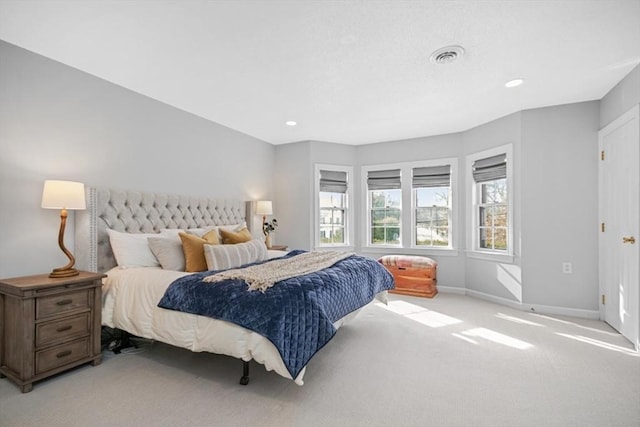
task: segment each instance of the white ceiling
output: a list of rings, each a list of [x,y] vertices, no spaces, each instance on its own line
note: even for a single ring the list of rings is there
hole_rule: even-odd
[[[601,98],[640,62],[640,0],[462,1],[292,1],[10,1],[0,0],[0,38],[12,43],[189,112],[277,145],[309,139],[354,145],[463,131],[519,110]],[[462,45],[467,53],[457,62],[441,66],[428,62],[431,52],[450,44]],[[524,85],[506,90],[505,81],[523,77]],[[299,122],[294,128],[284,125],[287,119]]]

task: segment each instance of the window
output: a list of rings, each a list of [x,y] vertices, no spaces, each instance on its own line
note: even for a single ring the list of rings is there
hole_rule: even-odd
[[[413,249],[448,250],[453,249],[452,229],[454,211],[453,207],[454,203],[452,188],[457,162],[456,158],[386,165],[363,166],[363,184],[366,188],[365,213],[367,219],[365,240],[364,245],[370,248],[385,248],[389,247]]]
[[[511,168],[509,164],[512,146],[508,145],[467,157],[470,167],[472,207],[471,227],[472,251],[497,254],[512,255],[512,216],[510,186]]]
[[[367,179],[369,205],[370,245],[401,245],[401,221],[402,207],[401,174],[400,169],[393,169],[391,170],[385,170],[369,171]]]
[[[508,221],[507,188],[506,179],[505,178],[479,183],[480,202],[478,208],[479,248],[485,249],[506,251],[508,247],[507,239]]]
[[[415,234],[414,245],[418,247],[431,247],[435,246],[450,247],[451,203],[451,165],[412,168],[412,177],[413,205],[415,209]]]
[[[347,246],[350,240],[349,233],[349,195],[351,191],[349,184],[349,179],[351,172],[351,168],[347,167],[324,165],[316,165],[316,183],[317,193],[316,204],[317,208],[316,225],[316,246]]]

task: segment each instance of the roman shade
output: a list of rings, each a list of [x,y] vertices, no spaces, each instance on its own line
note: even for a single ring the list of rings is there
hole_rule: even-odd
[[[321,192],[325,192],[346,193],[348,188],[347,183],[347,172],[343,171],[325,170],[320,170],[320,179],[319,188]]]
[[[506,178],[506,154],[505,153],[474,161],[472,171],[474,181],[478,183],[496,180]]]
[[[442,187],[446,187],[450,186],[451,180],[451,165],[440,165],[442,166],[421,167],[413,168],[412,185],[413,188]]]
[[[401,189],[401,174],[400,169],[393,169],[391,170],[382,170],[370,171],[368,172],[367,183],[369,190],[378,190]]]

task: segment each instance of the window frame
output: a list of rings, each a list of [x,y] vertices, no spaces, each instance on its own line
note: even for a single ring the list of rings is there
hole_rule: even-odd
[[[313,216],[314,232],[314,247],[318,249],[337,248],[349,250],[353,250],[354,246],[353,224],[354,219],[353,198],[354,190],[353,167],[341,165],[323,164],[314,164],[314,184],[313,199],[314,212]],[[320,239],[320,217],[320,170],[345,172],[347,177],[347,191],[345,194],[345,203],[343,219],[344,221],[344,233],[345,243],[322,243]]]
[[[363,219],[361,247],[367,252],[388,252],[392,250],[402,253],[413,253],[457,256],[458,252],[457,232],[458,222],[458,158],[453,157],[433,159],[409,162],[368,165],[361,166],[361,176],[362,202],[361,213]],[[412,169],[422,167],[443,166],[450,165],[450,197],[449,246],[428,246],[416,244],[417,231],[416,222],[416,207],[412,177]],[[369,171],[400,169],[401,177],[401,200],[400,245],[371,245],[371,211],[369,207],[371,202],[370,192],[367,181]]]
[[[467,252],[468,257],[494,261],[512,263],[514,256],[514,211],[513,211],[515,191],[513,175],[513,144],[507,144],[466,155],[466,168],[468,197],[467,224]],[[482,183],[475,182],[473,175],[473,162],[501,154],[506,154],[507,217],[507,250],[480,248],[480,232],[479,215]]]
[[[403,240],[402,236],[405,228],[403,222],[404,212],[402,188],[394,190],[400,190],[400,197],[401,203],[399,208],[400,214],[399,222],[397,227],[400,229],[399,244],[388,243],[386,244],[377,244],[375,245],[371,243],[371,232],[374,227],[371,221],[373,207],[370,208],[372,202],[371,195],[371,191],[369,191],[367,186],[366,192],[367,194],[366,210],[368,226],[366,227],[369,234],[366,241],[369,248],[401,248]],[[384,226],[382,227],[385,231],[385,241],[386,239],[387,228],[395,228],[395,226]],[[384,210],[389,209],[385,206]],[[386,190],[377,190],[380,191],[388,191]],[[401,178],[402,176],[402,170],[401,172]]]

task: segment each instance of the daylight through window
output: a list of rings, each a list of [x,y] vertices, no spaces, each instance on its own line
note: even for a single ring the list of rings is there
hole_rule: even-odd
[[[320,176],[319,185],[319,245],[344,245],[347,243],[346,232],[348,175],[346,171],[324,170],[319,171]]]
[[[389,170],[383,170],[369,171],[367,178],[370,220],[370,245],[401,245],[402,194],[401,187],[401,173],[400,169],[391,169]]]
[[[495,251],[508,251],[509,213],[506,165],[506,154],[499,155],[477,160],[473,163],[472,172],[475,183],[476,198],[477,202],[475,210],[476,221],[477,244],[479,249]]]
[[[450,247],[451,206],[451,165],[438,166],[413,168],[412,184],[415,212],[415,245],[423,247],[430,246]]]

